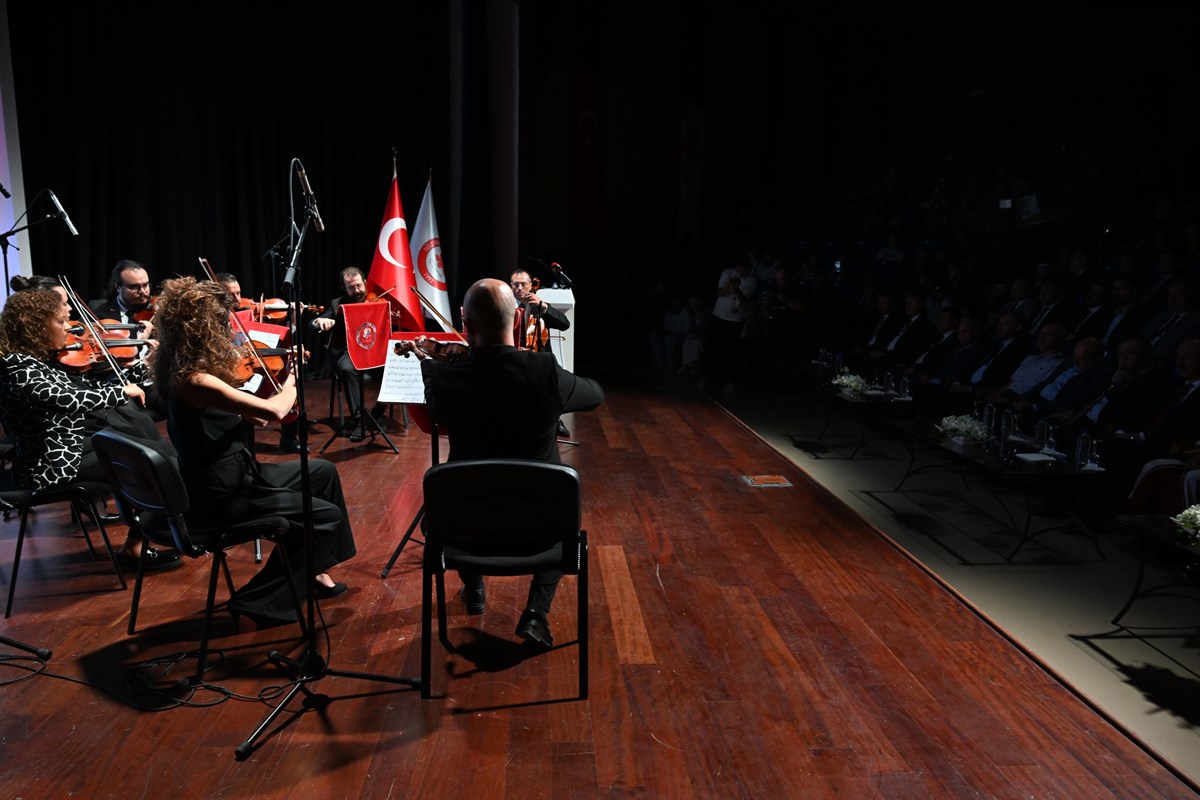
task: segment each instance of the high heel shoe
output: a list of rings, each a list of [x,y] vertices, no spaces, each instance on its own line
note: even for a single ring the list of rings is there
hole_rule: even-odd
[[[316,596],[321,599],[329,599],[337,597],[348,591],[348,584],[341,582],[336,582],[331,586],[327,586],[319,582],[314,581],[315,591]]]

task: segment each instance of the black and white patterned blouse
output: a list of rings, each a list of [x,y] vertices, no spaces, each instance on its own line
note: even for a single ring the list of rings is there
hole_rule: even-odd
[[[17,437],[13,476],[16,484],[24,488],[39,489],[74,479],[81,462],[85,412],[113,407],[124,401],[124,391],[121,385],[103,386],[86,374],[76,379],[44,361],[24,354],[10,353],[0,358],[0,419],[6,432]]]

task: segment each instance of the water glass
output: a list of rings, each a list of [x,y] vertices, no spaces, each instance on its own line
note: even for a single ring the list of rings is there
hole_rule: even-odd
[[[1047,446],[1049,438],[1050,424],[1044,420],[1038,422],[1035,428],[1035,444],[1036,448],[1039,452],[1045,449]]]
[[[1091,436],[1086,433],[1082,433],[1076,440],[1074,463],[1076,467],[1081,469],[1089,464],[1092,454],[1092,450],[1093,444]]]

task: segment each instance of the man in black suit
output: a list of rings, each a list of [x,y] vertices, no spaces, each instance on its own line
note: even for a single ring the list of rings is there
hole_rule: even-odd
[[[1083,310],[1074,328],[1069,334],[1067,339],[1068,343],[1076,343],[1086,338],[1093,337],[1098,339],[1106,333],[1111,322],[1113,314],[1112,310],[1107,304],[1108,288],[1102,280],[1091,281],[1083,294]]]
[[[526,270],[516,270],[511,273],[510,283],[517,305],[521,312],[523,322],[527,325],[529,320],[540,317],[549,329],[565,331],[569,329],[570,323],[565,315],[538,297],[532,288],[532,278]]]
[[[1051,322],[1062,324],[1067,333],[1073,330],[1078,318],[1076,309],[1072,302],[1065,299],[1062,287],[1054,278],[1046,277],[1040,282],[1038,296],[1040,307],[1026,329],[1031,337],[1031,344],[1036,345],[1036,337],[1044,325]]]
[[[905,300],[904,315],[892,336],[885,341],[878,340],[868,353],[869,363],[873,366],[884,369],[903,368],[924,351],[933,334],[924,312],[924,297],[918,293],[910,293]]]
[[[1030,409],[1038,417],[1048,417],[1059,423],[1064,422],[1101,395],[1110,384],[1113,368],[1104,362],[1102,344],[1094,337],[1088,337],[1077,342],[1073,349],[1073,364],[1069,367],[1013,401],[1013,408],[1020,413]]]
[[[1126,468],[1138,468],[1149,460],[1174,455],[1174,448],[1200,440],[1200,339],[1190,339],[1178,344],[1176,366],[1180,380],[1159,404],[1153,416],[1135,431],[1121,429],[1114,434],[1108,450],[1111,460]]]
[[[1200,310],[1195,285],[1188,278],[1177,278],[1171,282],[1166,295],[1167,310],[1150,318],[1140,334],[1151,341],[1153,359],[1161,364],[1169,365],[1175,357],[1178,346],[1183,341],[1200,336]]]
[[[360,414],[363,388],[363,375],[354,365],[348,353],[344,317],[339,311],[342,305],[365,302],[367,298],[365,279],[359,268],[351,266],[344,269],[340,274],[345,294],[332,300],[326,310],[312,321],[312,327],[326,335],[324,342],[331,355],[336,358],[335,368],[345,387],[351,415],[354,419],[349,439],[354,442],[362,441],[365,437],[364,422]],[[382,375],[382,368],[366,371],[376,377]]]
[[[116,319],[123,323],[135,322],[135,313],[147,311],[151,295],[151,283],[146,268],[134,260],[125,259],[118,261],[112,272],[109,284],[104,297],[89,301],[89,308],[101,319]],[[148,339],[152,331],[151,322],[143,322],[142,336]]]
[[[938,374],[944,362],[958,351],[962,346],[957,336],[962,317],[961,311],[955,307],[949,306],[939,309],[936,326],[936,332],[934,340],[912,360],[912,364],[907,368],[906,373],[909,377],[927,380],[931,376]],[[974,326],[976,333],[978,326]]]
[[[603,400],[603,391],[596,382],[561,369],[551,353],[517,350],[513,336],[516,298],[508,285],[496,279],[484,279],[472,285],[466,294],[461,312],[465,335],[472,348],[466,357],[451,364],[425,359],[422,366],[426,397],[435,421],[448,427],[450,446],[448,461],[494,458],[513,458],[559,463],[555,425],[563,412],[594,410]],[[547,618],[561,571],[535,574],[530,586],[527,603],[515,633],[529,643],[549,648],[554,643]],[[462,596],[469,613],[480,614],[485,609],[486,595],[482,576],[460,573],[464,585]]]
[[[1139,335],[1149,315],[1145,306],[1138,301],[1138,287],[1132,275],[1122,275],[1113,279],[1111,294],[1112,316],[1105,331],[1100,337],[1106,349],[1106,357],[1116,362],[1120,345],[1130,339]]]

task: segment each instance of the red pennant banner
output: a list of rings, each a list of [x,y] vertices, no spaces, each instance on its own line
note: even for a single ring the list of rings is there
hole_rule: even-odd
[[[370,302],[366,303],[342,304],[340,307],[345,323],[347,351],[355,368],[361,371],[382,366],[386,362],[388,341],[390,335],[391,305],[386,302]]]

